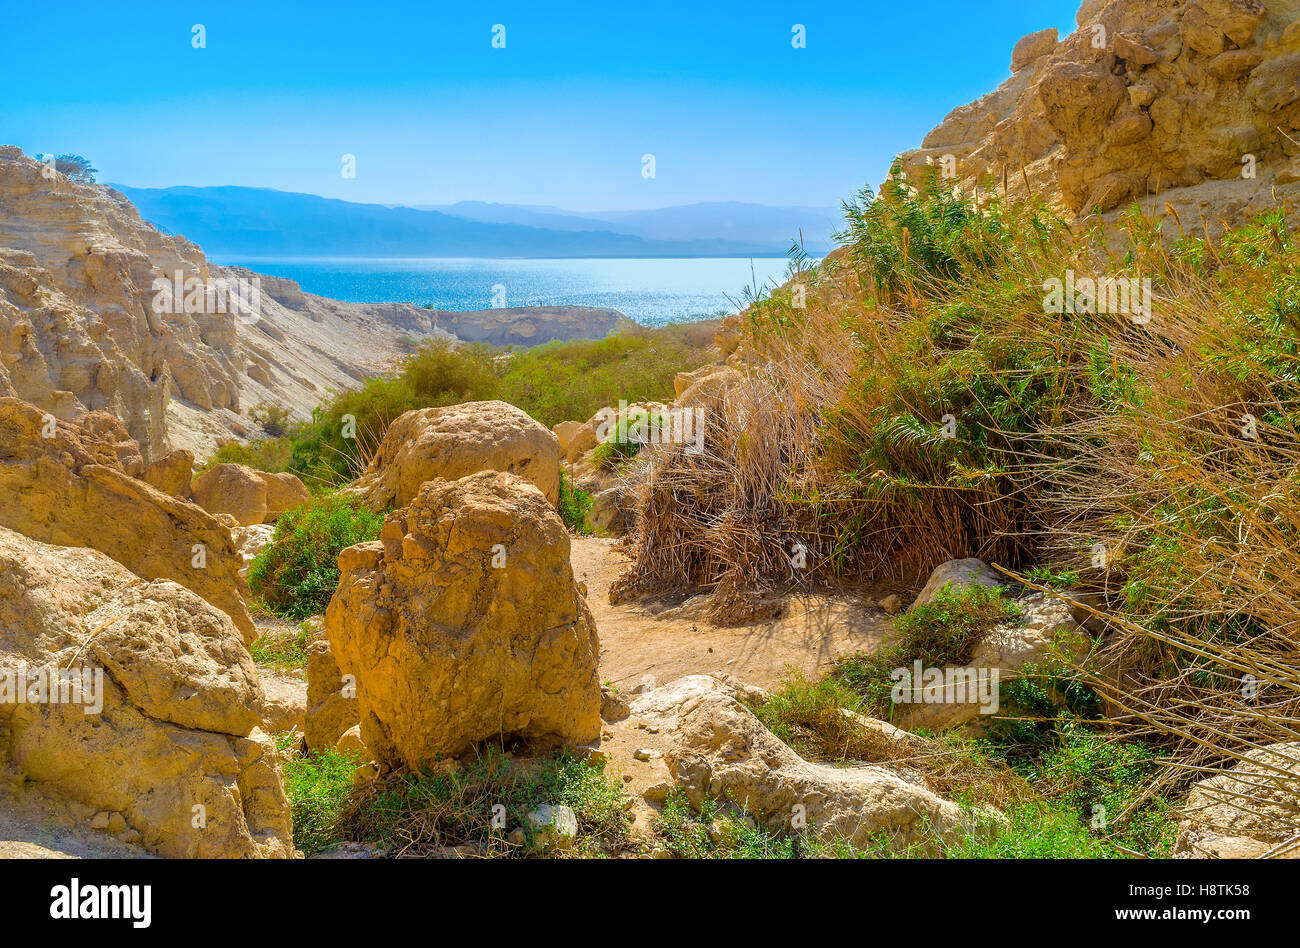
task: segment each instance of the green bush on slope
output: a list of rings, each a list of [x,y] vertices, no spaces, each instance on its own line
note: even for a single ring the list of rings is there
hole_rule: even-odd
[[[318,496],[300,507],[282,514],[276,525],[271,543],[257,554],[249,568],[249,582],[253,591],[272,612],[292,618],[303,618],[322,611],[335,591],[340,576],[337,564],[338,554],[346,547],[377,538],[384,518],[366,509],[357,498],[339,494]]]

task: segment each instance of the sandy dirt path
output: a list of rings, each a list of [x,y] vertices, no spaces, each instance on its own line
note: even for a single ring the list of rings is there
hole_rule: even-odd
[[[779,683],[789,665],[811,674],[828,666],[838,655],[876,648],[888,627],[888,619],[870,596],[854,593],[791,595],[780,619],[736,627],[716,627],[705,619],[704,596],[667,597],[610,605],[609,588],[624,570],[628,559],[612,540],[580,536],[572,540],[572,560],[575,579],[588,585],[588,602],[596,621],[601,642],[600,679],[627,691],[648,675],[661,684],[687,674],[729,674],[743,682],[769,689]]]

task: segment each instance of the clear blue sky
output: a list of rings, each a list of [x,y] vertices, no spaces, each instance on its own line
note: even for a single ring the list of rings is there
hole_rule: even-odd
[[[829,206],[882,177],[893,154],[911,147],[951,109],[974,99],[1007,78],[1013,42],[1036,28],[1073,29],[1077,0],[786,2],[473,3],[333,2],[96,3],[7,2],[0,27],[0,62],[5,63],[5,88],[0,97],[0,143],[20,145],[26,152],[77,152],[94,161],[102,179],[142,187],[231,184],[301,191],[369,203],[437,204],[466,199],[554,205],[581,210],[640,208],[713,200]],[[355,180],[339,174],[344,153],[357,156]],[[655,154],[657,178],[642,178],[641,156]],[[791,27],[806,26],[807,48],[791,48]],[[205,25],[207,48],[193,49],[191,27]],[[506,48],[492,49],[492,27],[506,26]]]

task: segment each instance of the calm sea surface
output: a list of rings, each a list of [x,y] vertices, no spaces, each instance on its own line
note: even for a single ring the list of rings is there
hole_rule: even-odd
[[[256,271],[297,281],[306,292],[352,302],[412,302],[455,311],[509,306],[582,305],[612,308],[645,325],[702,319],[736,311],[747,286],[771,287],[782,282],[788,260],[779,258],[691,258],[514,260],[469,258],[372,259],[221,259],[221,264],[246,266]]]

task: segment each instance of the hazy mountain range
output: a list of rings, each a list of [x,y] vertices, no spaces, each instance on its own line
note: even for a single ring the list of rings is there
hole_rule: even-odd
[[[832,208],[780,207],[740,203],[707,203],[638,211],[574,212],[555,207],[463,202],[452,205],[409,207],[354,203],[307,194],[231,186],[145,189],[114,185],[138,207],[143,218],[171,233],[182,235],[216,257],[247,259],[261,257],[583,257],[762,256],[783,255],[801,232],[806,251],[820,255],[830,247],[829,235],[838,228],[838,213]]]

